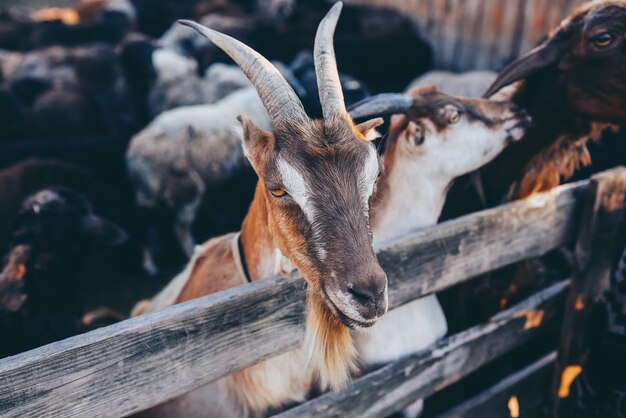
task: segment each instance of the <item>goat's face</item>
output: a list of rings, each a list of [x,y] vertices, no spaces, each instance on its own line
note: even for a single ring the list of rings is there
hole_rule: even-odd
[[[608,122],[626,122],[626,41],[626,1],[599,2],[594,6],[587,6],[574,15],[563,30],[564,34],[570,33],[569,54],[565,54],[559,63],[558,69],[563,72],[563,81],[568,94],[568,98],[575,110],[596,120]]]
[[[262,131],[245,118],[240,118],[244,127],[244,149],[260,179],[259,190],[265,199],[270,228],[281,252],[293,262],[335,315],[348,326],[369,326],[387,310],[387,283],[386,276],[377,261],[371,245],[372,241],[369,218],[370,202],[379,173],[379,159],[375,147],[367,139],[374,125],[350,127],[345,121],[311,121],[291,124],[289,130],[277,130],[273,133]]]
[[[404,115],[397,115],[392,118],[388,147],[385,156],[386,163],[395,167],[402,164],[414,165],[419,164],[420,171],[425,169],[438,174],[441,179],[450,180],[479,168],[493,159],[510,143],[523,137],[530,122],[530,116],[511,102],[499,102],[490,100],[455,97],[443,93],[430,86],[414,90],[408,93],[413,102]]]
[[[68,189],[60,188],[56,189],[45,189],[33,195],[25,200],[16,219],[13,235],[13,241],[18,244],[45,246],[61,253],[66,250],[71,251],[80,251],[90,248],[89,244],[100,244],[110,246],[119,244],[126,239],[126,234],[116,225],[93,214],[91,206],[85,197],[78,193]]]
[[[519,80],[534,78],[541,86],[539,100],[545,100],[545,95],[555,94],[563,98],[567,104],[559,103],[559,107],[569,107],[573,112],[597,121],[613,123],[626,123],[626,78],[624,74],[626,70],[626,0],[602,0],[588,3],[578,9],[561,23],[543,43],[505,68],[485,96],[490,96],[504,86]]]

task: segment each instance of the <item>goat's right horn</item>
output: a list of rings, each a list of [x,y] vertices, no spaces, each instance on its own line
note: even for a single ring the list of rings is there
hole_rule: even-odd
[[[345,117],[346,111],[343,94],[338,72],[333,42],[333,37],[343,4],[340,0],[332,7],[320,23],[316,33],[314,45],[314,60],[318,87],[324,120],[332,118],[334,114]]]
[[[304,121],[308,118],[301,102],[292,88],[275,66],[259,53],[236,39],[189,20],[178,20],[180,24],[191,27],[207,38],[231,57],[238,65],[255,87],[275,127],[293,119]]]
[[[352,119],[357,119],[368,118],[378,116],[407,113],[411,108],[413,104],[413,99],[405,94],[397,93],[383,93],[363,99],[350,107],[349,112]]]

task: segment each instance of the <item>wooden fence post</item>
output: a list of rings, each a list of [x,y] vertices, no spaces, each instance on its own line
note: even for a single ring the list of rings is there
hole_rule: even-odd
[[[626,168],[620,167],[593,176],[589,184],[581,215],[581,223],[575,251],[575,263],[571,289],[566,302],[561,334],[560,347],[553,380],[553,415],[557,412],[559,401],[559,390],[567,389],[572,379],[579,371],[586,349],[584,341],[591,311],[595,302],[610,287],[610,279],[616,248],[617,237],[623,217],[626,194]]]

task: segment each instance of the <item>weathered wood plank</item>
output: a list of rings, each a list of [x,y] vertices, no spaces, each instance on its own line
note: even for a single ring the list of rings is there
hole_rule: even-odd
[[[162,312],[137,318],[0,361],[0,417],[34,416],[123,415],[139,411],[249,365],[296,347],[301,342],[303,309],[305,293],[303,280],[294,277],[287,279],[273,278],[176,306]],[[441,290],[474,276],[525,258],[538,256],[574,238],[578,197],[585,186],[585,182],[562,187],[550,193],[458,219],[390,243],[379,252],[379,258],[390,279],[390,305],[394,307],[425,294]]]
[[[409,405],[416,399],[423,398],[455,382],[492,360],[557,325],[568,284],[568,280],[554,285],[510,309],[499,314],[489,322],[448,338],[437,344],[434,348],[388,365],[355,381],[353,385],[342,391],[327,394],[277,415],[281,418],[294,417],[356,418],[377,417],[385,417]]]
[[[510,416],[509,402],[512,396],[516,397],[519,407],[519,416],[526,417],[542,417],[542,411],[548,404],[552,374],[557,353],[552,352],[520,371],[506,378],[499,383],[441,415],[437,418],[500,418]]]
[[[588,186],[581,227],[576,246],[572,288],[567,300],[561,334],[561,338],[553,385],[553,392],[555,403],[563,372],[568,366],[580,366],[585,355],[590,315],[593,307],[600,297],[610,286],[610,278],[616,250],[617,234],[621,231],[620,227],[624,216],[626,193],[626,168],[621,167],[593,176]]]
[[[49,417],[92,416],[120,416],[134,412],[190,390],[215,378],[268,357],[277,352],[283,352],[297,345],[301,340],[304,284],[302,280],[288,280],[275,278],[175,306],[164,311],[132,319],[2,360],[0,364],[0,417],[44,416]]]
[[[424,295],[441,291],[464,280],[528,258],[540,256],[564,243],[573,241],[576,232],[579,208],[577,200],[586,183],[582,182],[559,187],[556,193],[538,194],[529,199],[470,215],[440,224],[399,240],[380,244],[384,248],[378,252],[378,259],[388,275],[390,286],[390,306],[398,306]]]

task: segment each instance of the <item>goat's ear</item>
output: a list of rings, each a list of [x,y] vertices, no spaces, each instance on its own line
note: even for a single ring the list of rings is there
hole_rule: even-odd
[[[494,82],[484,95],[483,97],[488,98],[492,96],[502,88],[517,81],[524,79],[545,68],[556,63],[562,55],[562,53],[566,50],[567,44],[566,40],[561,38],[550,38],[545,42],[516,60],[502,70]]]
[[[107,246],[117,246],[122,244],[129,238],[125,231],[113,223],[94,215],[90,215],[85,218],[83,225],[83,232],[85,233],[98,243]]]
[[[376,129],[384,123],[383,118],[378,118],[370,119],[355,126],[356,129],[361,138],[367,141],[371,141],[380,137],[380,133]]]
[[[266,153],[269,149],[273,148],[274,140],[273,134],[259,127],[250,119],[240,114],[237,118],[242,126],[242,144],[245,156],[247,157],[257,173],[266,157]]]

